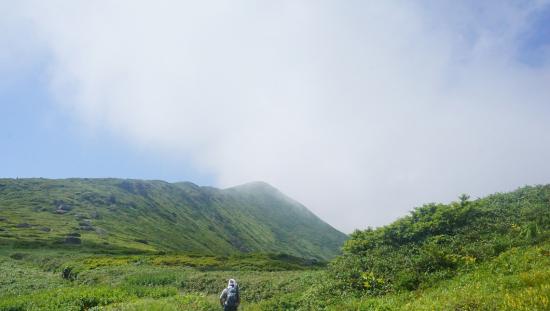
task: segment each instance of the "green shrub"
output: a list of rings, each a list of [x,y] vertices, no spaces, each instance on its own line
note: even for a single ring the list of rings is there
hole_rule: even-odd
[[[154,273],[146,273],[131,275],[125,278],[126,283],[131,285],[154,286],[161,286],[166,285],[175,284],[177,278],[170,272],[158,272]]]
[[[375,279],[384,280],[384,293],[396,290],[413,290],[423,286],[429,286],[435,282],[452,277],[461,271],[467,271],[477,264],[489,260],[514,247],[532,245],[542,242],[550,236],[550,209],[548,205],[550,198],[550,186],[524,187],[512,193],[494,195],[470,202],[464,194],[460,203],[442,204],[429,204],[412,211],[410,215],[384,227],[354,232],[343,248],[344,254],[332,262],[329,269],[334,279],[338,280],[342,290],[367,292],[375,295],[381,293],[371,279],[365,286],[362,276],[376,275]]]

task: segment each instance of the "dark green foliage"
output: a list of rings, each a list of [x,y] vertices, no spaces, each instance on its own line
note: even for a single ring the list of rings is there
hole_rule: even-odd
[[[76,279],[77,275],[77,273],[75,272],[73,267],[67,266],[62,270],[61,274],[62,278],[68,280],[72,280]]]
[[[550,243],[547,241],[534,246],[514,247],[489,260],[473,265],[468,270],[459,270],[456,276],[436,282],[432,286],[412,291],[402,291],[381,296],[372,296],[366,295],[356,298],[342,300],[329,310],[445,310],[491,310],[522,311],[545,310],[550,309]]]
[[[20,260],[25,258],[26,256],[26,254],[22,253],[14,253],[10,255],[10,258],[17,260]]]
[[[159,181],[108,179],[71,179],[59,180],[37,179],[0,179],[0,214],[1,218],[0,245],[6,245],[16,248],[59,248],[112,253],[153,253],[161,251],[169,253],[196,253],[204,255],[228,255],[253,252],[285,253],[306,258],[330,259],[337,254],[346,236],[325,223],[302,206],[265,183],[254,183],[223,190],[207,187],[200,187],[190,183],[170,183]]]
[[[494,195],[473,201],[468,201],[469,195],[460,195],[460,202],[447,205],[441,204],[429,204],[412,211],[410,215],[384,227],[354,232],[344,246],[344,254],[331,264],[332,277],[340,281],[340,288],[375,294],[396,290],[413,290],[422,286],[427,287],[438,280],[450,278],[459,271],[467,270],[478,262],[488,260],[513,247],[536,244],[549,238],[550,226],[550,186],[524,187],[512,193]],[[366,275],[369,281],[365,282]]]
[[[128,276],[125,281],[130,285],[153,286],[162,286],[176,283],[176,276],[172,273],[166,273],[162,274],[158,273],[146,273],[144,274],[139,274]]]

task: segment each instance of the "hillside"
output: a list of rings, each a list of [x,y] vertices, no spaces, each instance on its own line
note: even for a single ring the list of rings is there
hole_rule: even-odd
[[[460,201],[449,204],[428,204],[414,210],[408,215],[387,226],[376,229],[359,230],[353,233],[343,248],[344,254],[336,259],[332,264],[332,273],[342,289],[374,295],[427,288],[438,282],[474,269],[485,262],[493,260],[503,253],[518,248],[547,244],[550,240],[550,184],[545,186],[525,187],[509,193],[501,193],[471,201],[464,195],[460,197]],[[541,251],[541,256],[548,256],[547,251]]]
[[[156,181],[113,179],[67,179],[59,180],[37,179],[0,179],[0,245],[18,247],[77,248],[85,250],[112,252],[182,252],[206,255],[222,255],[253,252],[284,253],[309,258],[328,259],[336,255],[347,236],[328,225],[300,204],[287,197],[279,191],[266,183],[257,182],[227,189],[200,187],[189,182],[175,183]]]
[[[384,227],[356,231],[344,245],[342,254],[334,259],[328,266],[304,264],[306,260],[286,255],[252,254],[238,254],[230,256],[198,256],[191,254],[148,253],[142,254],[100,254],[86,251],[93,236],[82,235],[82,245],[70,246],[63,244],[64,249],[24,249],[0,248],[0,310],[113,310],[219,310],[219,294],[229,277],[237,279],[241,290],[243,310],[495,310],[517,311],[549,310],[550,302],[550,185],[521,188],[511,193],[501,193],[470,201],[466,196],[450,204],[430,204],[414,209],[410,214]],[[272,217],[272,222],[278,222],[281,215],[272,212],[274,201],[283,200],[297,214],[311,215],[303,208],[264,183],[254,183],[226,190],[207,188],[202,190],[217,193],[221,192],[235,200],[250,203],[249,208],[262,206],[262,217]],[[32,234],[33,227],[15,229],[12,221],[7,228],[21,236]],[[197,187],[191,184],[175,184],[185,189]],[[10,214],[14,220],[17,214],[12,208]],[[28,236],[23,244],[36,240]],[[72,211],[60,215],[69,215],[79,207],[73,207]],[[99,226],[99,222],[92,222],[91,226]],[[159,247],[150,242],[147,247]],[[109,180],[115,184],[122,180]]]
[[[259,310],[276,310],[286,309],[303,310],[515,310],[550,310],[550,185],[524,187],[509,193],[499,193],[471,201],[467,195],[461,195],[458,201],[447,204],[430,203],[415,209],[410,214],[384,227],[355,231],[344,244],[343,253],[331,262],[328,269],[302,291],[289,292],[274,299],[261,302]]]

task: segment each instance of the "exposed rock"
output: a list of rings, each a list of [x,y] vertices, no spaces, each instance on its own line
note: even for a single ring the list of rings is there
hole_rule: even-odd
[[[82,214],[76,214],[75,217],[75,219],[79,221],[83,219],[84,219],[88,218],[84,215]]]
[[[133,194],[137,194],[146,197],[148,196],[148,192],[151,188],[151,185],[142,181],[134,180],[125,180],[121,182],[120,182],[118,186],[122,189]]]
[[[5,217],[0,217],[0,221],[7,221],[7,218]]]
[[[64,214],[68,212],[66,210],[58,209],[54,212],[58,214]]]
[[[74,232],[67,234],[67,236],[74,237],[80,237],[81,235],[81,234],[77,232]]]
[[[57,210],[60,210],[69,211],[73,209],[73,207],[69,205],[63,203],[63,204],[58,205]]]
[[[68,244],[81,244],[81,239],[77,237],[73,236],[67,236],[65,239],[65,243]]]
[[[25,256],[26,258],[26,254],[20,253],[14,253],[10,255],[10,258],[17,260],[20,260],[24,258]]]
[[[98,235],[103,236],[107,235],[108,232],[105,229],[97,227],[96,226],[95,230]]]
[[[47,227],[42,227],[38,229],[41,231],[46,232],[50,232],[51,230],[51,228]]]
[[[79,226],[91,226],[91,221],[87,219],[82,220],[84,221],[79,222]]]
[[[29,228],[33,225],[26,223],[19,223],[21,224],[17,224],[16,227],[19,228]]]
[[[80,230],[85,231],[93,231],[95,230],[93,226],[82,226],[78,229]]]

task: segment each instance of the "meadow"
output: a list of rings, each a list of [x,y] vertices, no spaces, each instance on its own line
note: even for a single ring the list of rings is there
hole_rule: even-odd
[[[474,200],[465,195],[450,204],[427,204],[412,211],[406,216],[386,226],[355,231],[343,245],[341,254],[329,262],[302,258],[280,253],[238,253],[227,255],[208,255],[195,253],[158,251],[137,253],[122,250],[90,249],[91,245],[65,245],[61,248],[37,248],[30,244],[13,244],[0,246],[0,310],[220,310],[218,296],[229,278],[234,278],[239,282],[242,298],[241,310],[532,310],[550,310],[550,185],[521,188],[513,192],[498,194]]]
[[[238,270],[230,270],[226,267],[209,265],[211,260],[198,257],[156,255],[152,256],[139,255],[123,256],[76,254],[71,252],[3,250],[0,257],[0,310],[220,310],[217,297],[230,277],[238,280],[243,302],[240,310],[548,310],[550,306],[550,242],[534,246],[513,248],[486,262],[461,269],[454,277],[437,281],[432,284],[412,291],[402,290],[380,295],[339,290],[327,268],[285,270],[269,271],[273,262],[245,267],[246,263],[235,260],[234,264],[243,266]]]
[[[0,310],[80,310],[99,309],[112,310],[219,310],[218,295],[226,285],[228,277],[238,279],[242,295],[243,310],[249,309],[261,302],[268,301],[279,294],[297,292],[309,287],[322,271],[318,268],[300,266],[285,256],[254,255],[229,258],[221,258],[180,255],[104,255],[82,254],[66,251],[55,251],[3,250],[0,257],[0,286],[2,290],[0,297]]]

